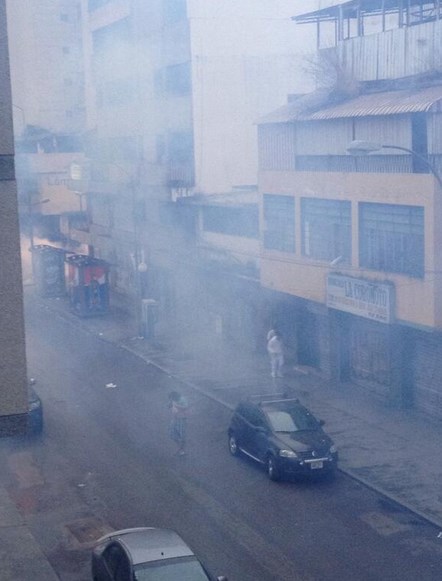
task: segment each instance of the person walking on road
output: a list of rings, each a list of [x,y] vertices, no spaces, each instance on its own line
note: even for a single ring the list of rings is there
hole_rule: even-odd
[[[187,430],[187,421],[188,403],[185,397],[178,392],[174,391],[169,394],[169,407],[171,411],[172,418],[171,420],[170,433],[171,437],[176,443],[178,447],[177,454],[180,455],[184,455],[185,453]]]
[[[273,329],[268,332],[267,338],[267,350],[269,354],[271,365],[271,376],[274,378],[279,377],[283,377],[282,371],[284,363],[283,346],[281,337],[277,330]]]

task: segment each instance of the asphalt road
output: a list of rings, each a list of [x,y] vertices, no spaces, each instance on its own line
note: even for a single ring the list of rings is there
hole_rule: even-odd
[[[442,542],[435,528],[340,473],[333,482],[294,481],[272,484],[258,467],[244,459],[230,458],[226,435],[230,412],[215,402],[178,384],[167,376],[120,349],[69,325],[43,308],[27,309],[28,367],[37,379],[37,390],[45,402],[46,434],[37,442],[0,442],[1,476],[62,581],[90,580],[90,542],[110,529],[138,526],[171,527],[181,534],[214,574],[226,574],[230,581],[310,580],[321,581],[439,580],[442,576]],[[167,393],[174,388],[186,393],[191,405],[187,456],[178,458],[168,435]],[[116,388],[104,387],[112,381]]]

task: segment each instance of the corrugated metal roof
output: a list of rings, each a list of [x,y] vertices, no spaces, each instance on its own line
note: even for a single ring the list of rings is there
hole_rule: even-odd
[[[278,123],[286,123],[292,121],[296,121],[302,113],[306,114],[308,112],[317,111],[325,107],[330,100],[330,90],[319,90],[309,94],[301,96],[295,100],[290,102],[271,113],[265,116],[258,121],[259,124]]]
[[[293,19],[301,23],[308,23],[323,19],[338,18],[340,7],[346,8],[346,17],[351,9],[350,16],[356,19],[358,10],[365,14],[376,13],[381,13],[384,2],[383,0],[317,0],[313,2],[304,2],[302,13],[298,10]],[[391,0],[385,4],[385,10],[387,14],[392,12],[395,13],[400,10],[400,0]],[[407,0],[409,6],[421,6],[423,0]]]
[[[274,123],[285,123],[297,121],[305,121],[374,116],[393,115],[430,111],[434,107],[442,100],[442,86],[433,86],[418,90],[405,90],[368,94],[359,96],[340,103],[328,106],[324,104],[313,111],[312,102],[302,98],[279,109],[260,120],[259,124]]]

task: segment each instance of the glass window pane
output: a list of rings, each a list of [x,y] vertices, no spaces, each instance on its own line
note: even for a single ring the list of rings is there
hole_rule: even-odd
[[[424,208],[419,206],[360,203],[360,263],[362,267],[384,271],[401,273],[416,277],[424,277]]]
[[[295,252],[295,207],[294,198],[290,196],[265,194],[263,199],[264,209],[264,247],[268,249],[284,251],[285,252]]]
[[[302,214],[302,254],[316,259],[330,261],[342,256],[342,262],[349,264],[351,260],[351,203],[346,201],[303,198],[301,202]]]

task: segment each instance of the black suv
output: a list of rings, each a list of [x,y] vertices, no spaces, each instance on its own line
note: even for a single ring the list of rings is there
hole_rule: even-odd
[[[338,456],[334,443],[322,430],[323,421],[319,421],[296,399],[289,399],[283,396],[274,395],[253,397],[238,404],[234,414],[228,432],[230,454],[234,456],[243,453],[265,466],[270,480],[278,480],[285,474],[311,474],[332,473],[336,469]]]

